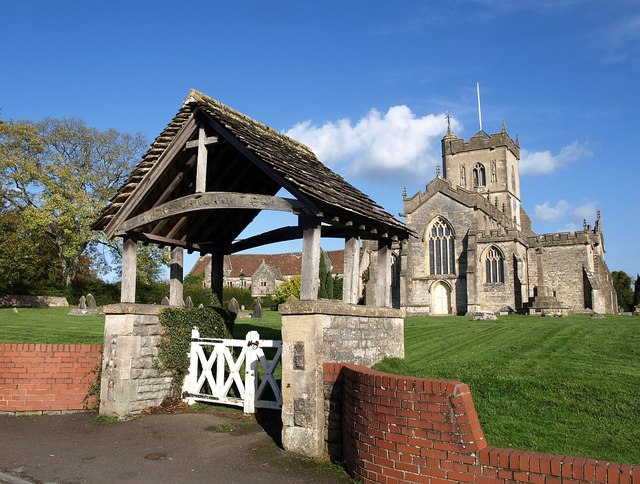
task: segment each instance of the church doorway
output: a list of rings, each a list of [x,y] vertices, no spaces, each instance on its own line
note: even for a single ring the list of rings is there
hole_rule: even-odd
[[[432,292],[432,296],[433,306],[432,314],[437,315],[448,315],[449,313],[451,298],[451,293],[449,288],[445,283],[439,282],[433,286]]]

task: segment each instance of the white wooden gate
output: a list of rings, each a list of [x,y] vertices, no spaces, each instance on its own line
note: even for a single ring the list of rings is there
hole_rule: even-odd
[[[255,413],[256,408],[282,409],[282,393],[274,374],[275,370],[281,359],[282,341],[274,340],[261,340],[258,331],[249,331],[244,340],[234,339],[211,339],[201,338],[198,331],[195,327],[192,331],[189,372],[184,381],[182,397],[190,405],[198,401],[218,403],[243,407],[245,413]],[[277,348],[271,361],[267,361],[263,348]],[[241,348],[239,355],[235,359],[231,348]],[[267,389],[271,390],[271,398],[267,397]]]

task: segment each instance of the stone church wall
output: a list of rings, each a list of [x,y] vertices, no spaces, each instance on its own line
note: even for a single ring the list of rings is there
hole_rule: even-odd
[[[405,281],[405,289],[401,299],[401,305],[406,308],[407,314],[429,314],[431,302],[431,287],[434,282],[441,280],[445,281],[451,288],[451,308],[453,314],[464,314],[467,309],[467,278],[468,266],[467,257],[468,231],[477,227],[477,214],[473,208],[462,207],[458,202],[444,195],[438,193],[432,197],[411,214],[408,223],[409,227],[419,234],[420,239],[410,239],[403,248],[403,255],[406,255],[407,267],[401,275]],[[427,226],[437,216],[442,216],[450,223],[456,236],[455,247],[455,257],[456,265],[455,274],[433,276],[429,273],[428,242]],[[488,217],[484,217],[481,224],[487,231],[498,228],[494,221]]]
[[[558,301],[574,310],[583,310],[585,299],[583,277],[583,267],[587,260],[587,245],[570,244],[572,245],[542,245],[542,259],[544,283],[553,290]],[[538,265],[537,260],[538,254],[535,247],[531,247],[528,252],[530,298],[534,296],[534,289],[538,284]]]
[[[520,264],[516,269],[516,261],[514,255],[522,260],[526,260],[526,247],[517,242],[496,240],[489,238],[478,242],[477,256],[478,302],[483,310],[499,311],[506,307],[516,310],[520,309],[523,300],[522,295],[522,289],[519,285],[520,281],[526,281],[526,269],[525,264]],[[487,283],[485,266],[486,252],[492,246],[498,247],[504,256],[504,283]],[[520,298],[516,298],[516,293],[521,294]]]

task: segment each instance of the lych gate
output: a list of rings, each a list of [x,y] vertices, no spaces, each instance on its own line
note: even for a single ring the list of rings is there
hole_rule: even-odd
[[[121,304],[106,307],[105,344],[100,412],[120,417],[160,403],[168,388],[168,379],[157,374],[152,362],[161,332],[157,320],[158,306],[135,304],[136,258],[137,242],[150,243],[171,248],[170,305],[182,306],[183,250],[211,254],[211,288],[222,302],[224,255],[276,242],[303,239],[301,301],[283,305],[283,440],[286,447],[313,455],[323,454],[326,437],[321,378],[323,361],[342,361],[370,365],[386,356],[403,356],[402,314],[391,306],[391,243],[409,238],[410,231],[373,201],[323,165],[307,147],[197,91],[191,91],[177,114],[157,139],[93,226],[110,237],[123,237]],[[345,242],[345,259],[343,303],[318,301],[320,237],[342,238]],[[282,227],[238,241],[238,237],[262,210],[286,211],[298,217],[297,225]],[[362,239],[375,248],[367,298],[368,307],[357,306],[360,273],[359,258]],[[275,196],[283,189],[293,198]]]

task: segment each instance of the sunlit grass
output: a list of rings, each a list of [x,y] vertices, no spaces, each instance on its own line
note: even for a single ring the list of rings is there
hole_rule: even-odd
[[[537,318],[525,316],[500,317],[497,321],[472,321],[468,318],[407,318],[405,326],[405,359],[388,359],[376,366],[379,370],[400,374],[463,381],[469,385],[488,443],[497,446],[584,456],[640,464],[640,318],[610,316],[603,320],[592,320],[587,314],[560,318]]]
[[[0,308],[0,343],[39,343],[62,344],[103,344],[104,316],[73,316],[67,315],[71,308],[18,308],[16,313],[12,308]]]

